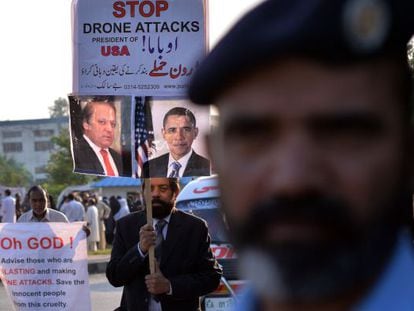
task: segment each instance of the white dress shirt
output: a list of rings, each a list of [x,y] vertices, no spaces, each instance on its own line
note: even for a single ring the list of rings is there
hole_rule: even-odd
[[[41,219],[40,220],[33,215],[33,211],[31,210],[25,213],[20,216],[17,222],[19,223],[36,222],[62,222],[67,223],[69,222],[66,216],[61,212],[51,209],[47,208],[45,216]]]
[[[193,152],[193,150],[192,150],[184,156],[179,159],[180,160],[175,160],[170,153],[169,156],[168,166],[167,177],[172,173],[173,169],[173,163],[176,162],[180,163],[181,166],[178,173],[179,177],[183,177],[183,175],[189,160]]]
[[[61,209],[61,213],[62,212],[66,215],[70,222],[83,221],[84,221],[85,217],[85,210],[82,204],[76,200],[72,200],[62,205]]]

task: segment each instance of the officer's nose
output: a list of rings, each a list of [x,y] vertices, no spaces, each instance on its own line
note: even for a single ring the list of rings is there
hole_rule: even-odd
[[[274,194],[278,196],[291,197],[299,196],[320,191],[326,181],[326,169],[322,154],[318,149],[317,144],[310,138],[306,135],[302,133],[297,133],[288,136],[276,144],[271,144],[270,152],[267,154],[266,165],[263,169],[267,171],[269,177],[265,186]]]

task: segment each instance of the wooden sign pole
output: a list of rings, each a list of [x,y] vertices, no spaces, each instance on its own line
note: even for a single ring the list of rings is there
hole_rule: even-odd
[[[146,204],[146,208],[147,222],[148,224],[153,225],[152,206],[151,184],[150,180],[151,179],[147,178],[144,181],[145,187],[144,196]],[[148,251],[150,272],[151,274],[155,273],[155,250],[154,246],[151,246]]]

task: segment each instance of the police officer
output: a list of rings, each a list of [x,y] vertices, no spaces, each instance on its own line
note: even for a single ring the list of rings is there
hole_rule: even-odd
[[[202,62],[191,83],[189,95],[196,104],[217,104],[220,114],[219,128],[209,139],[209,148],[222,188],[223,209],[240,256],[241,271],[253,284],[236,310],[414,310],[414,256],[407,224],[411,218],[412,150],[413,129],[410,120],[411,77],[407,63],[406,45],[414,31],[414,2],[410,0],[270,0],[261,4],[240,20]]]

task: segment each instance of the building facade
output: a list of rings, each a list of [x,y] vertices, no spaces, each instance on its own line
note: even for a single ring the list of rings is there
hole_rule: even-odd
[[[43,183],[46,179],[46,174],[45,169],[50,156],[54,149],[54,146],[51,140],[52,136],[57,136],[62,129],[68,129],[69,120],[68,117],[58,117],[58,118],[24,120],[4,121],[0,121],[0,153],[8,158],[14,158],[16,162],[22,164],[32,175],[36,183]]]

